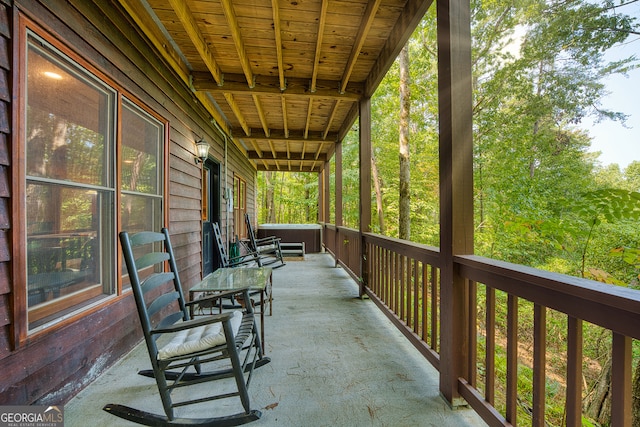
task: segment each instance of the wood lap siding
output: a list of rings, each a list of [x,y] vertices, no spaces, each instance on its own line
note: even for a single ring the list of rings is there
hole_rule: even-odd
[[[57,33],[64,42],[130,93],[166,119],[169,124],[169,142],[165,172],[168,178],[167,199],[167,224],[170,229],[183,285],[188,288],[201,278],[201,166],[194,163],[194,143],[197,135],[212,143],[211,156],[220,163],[224,175],[224,148],[222,139],[211,126],[210,115],[194,100],[191,91],[169,72],[160,58],[148,45],[116,1],[100,0],[18,0],[11,2],[0,0],[0,362],[2,366],[2,380],[0,384],[0,405],[45,404],[63,404],[143,339],[133,300],[129,293],[119,297],[76,320],[53,328],[22,343],[15,343],[13,339],[13,290],[26,284],[12,282],[12,235],[11,162],[15,163],[11,150],[11,71],[13,45],[11,25],[17,7],[36,22]],[[230,140],[228,146],[228,184],[232,184],[234,171],[240,170],[253,194],[255,170]]]
[[[11,127],[9,122],[11,107],[11,100],[8,76],[11,70],[10,66],[11,62],[9,45],[11,45],[10,18],[9,19],[10,9],[5,3],[1,1],[0,6],[0,360],[9,353],[11,346],[11,321],[12,317],[11,306],[11,293],[12,285],[10,264],[11,260],[11,235],[10,231],[11,223],[10,213],[11,209],[11,194],[10,190],[11,166],[10,162],[11,156],[10,135]]]

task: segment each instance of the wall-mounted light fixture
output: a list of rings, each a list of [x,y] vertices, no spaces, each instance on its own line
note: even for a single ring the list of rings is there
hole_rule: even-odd
[[[200,140],[196,142],[196,154],[195,163],[197,164],[201,162],[203,162],[208,158],[209,150],[209,145],[205,140],[201,138]]]

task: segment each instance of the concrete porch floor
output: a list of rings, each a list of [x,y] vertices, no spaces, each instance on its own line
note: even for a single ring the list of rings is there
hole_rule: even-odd
[[[343,269],[334,267],[333,258],[327,254],[306,254],[306,261],[292,261],[273,271],[273,316],[265,316],[265,334],[266,354],[272,362],[255,371],[250,385],[251,407],[262,411],[262,419],[249,424],[253,426],[421,426],[458,427],[487,425],[470,409],[451,410],[438,393],[438,372],[418,353],[370,300],[358,298],[358,287]],[[163,412],[154,380],[135,374],[140,370],[149,368],[148,354],[143,342],[65,405],[65,427],[137,425],[107,413],[101,409],[106,403],[118,403],[159,414]],[[237,397],[179,409],[177,416],[200,418],[241,412],[242,408]],[[209,387],[224,383],[228,379],[205,384]]]

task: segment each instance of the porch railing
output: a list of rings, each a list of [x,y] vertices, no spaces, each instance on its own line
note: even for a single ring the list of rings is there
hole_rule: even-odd
[[[465,367],[458,377],[458,392],[477,413],[491,426],[518,425],[518,420],[527,425],[543,426],[550,417],[561,417],[567,426],[582,426],[582,399],[588,391],[584,386],[583,324],[587,322],[600,327],[610,341],[610,363],[602,363],[601,370],[610,369],[611,426],[631,426],[632,412],[632,339],[640,339],[640,292],[629,289],[476,256],[458,256],[454,258],[454,268],[464,281],[466,299],[453,304],[460,305],[467,318],[458,320],[464,323],[467,348],[464,361],[440,360],[439,336],[451,330],[451,326],[440,324],[440,255],[437,248],[343,228],[326,226],[325,246],[350,273],[353,277],[362,281],[363,290],[387,315],[423,355],[439,370],[442,363],[453,363]],[[519,393],[519,381],[532,384],[530,396]],[[564,414],[552,414],[550,406],[564,408]],[[555,335],[562,336],[561,340],[548,338]]]

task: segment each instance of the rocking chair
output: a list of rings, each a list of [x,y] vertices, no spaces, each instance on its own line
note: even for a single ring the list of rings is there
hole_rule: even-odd
[[[163,228],[161,233],[153,232],[141,232],[130,236],[127,232],[121,232],[119,236],[152,368],[139,374],[155,378],[164,409],[165,415],[156,414],[117,404],[108,404],[102,409],[119,417],[141,424],[151,426],[165,425],[231,426],[243,424],[260,418],[260,411],[251,409],[247,387],[250,381],[254,368],[268,363],[269,359],[263,356],[251,304],[245,304],[245,311],[228,311],[218,314],[191,319],[188,308],[195,302],[186,302],[177,270],[174,254],[167,229]],[[173,408],[216,400],[238,396],[245,411],[237,414],[207,418],[176,418]],[[184,400],[173,401],[171,394],[179,388],[208,381],[234,377],[237,391],[203,396],[197,396],[190,392]],[[205,372],[200,369],[205,362],[217,365],[214,371]],[[241,291],[244,301],[249,301],[248,288]],[[220,293],[210,298],[228,297],[227,293]],[[205,389],[210,392],[217,390],[214,385]],[[169,271],[164,268],[168,263]]]
[[[239,267],[247,264],[255,266],[262,266],[255,254],[240,255],[239,257],[230,258],[226,251],[226,247],[222,238],[220,229],[218,223],[212,222],[211,224],[214,236],[214,241],[217,251],[218,258],[221,268]],[[264,298],[260,299],[267,305],[269,305],[269,315],[272,315],[272,287],[270,282],[264,292]],[[230,308],[237,307],[234,296],[232,294],[229,298],[231,301],[231,305],[223,305],[223,308]],[[260,305],[260,314],[263,321],[265,309],[259,301],[251,302],[255,305]],[[202,308],[212,306],[212,304],[202,303],[198,306]],[[260,293],[258,292],[250,292],[250,296],[252,297]]]
[[[250,219],[249,214],[245,214],[245,221],[247,229],[249,251],[257,255],[259,266],[264,266],[274,264],[279,262],[280,264],[273,267],[274,269],[285,265],[281,248],[280,241],[281,239],[274,236],[270,236],[258,239],[255,235]]]

